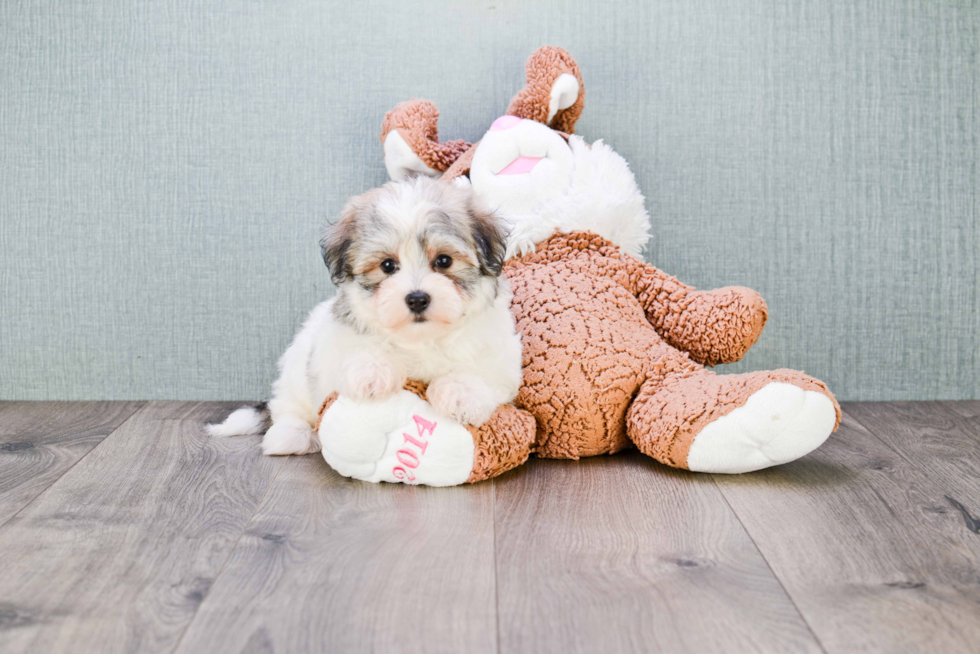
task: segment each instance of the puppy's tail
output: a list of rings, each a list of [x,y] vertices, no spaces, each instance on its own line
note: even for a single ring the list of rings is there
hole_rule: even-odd
[[[267,404],[263,402],[256,407],[244,406],[232,412],[223,422],[216,424],[208,424],[206,428],[209,435],[213,437],[226,437],[262,434],[267,430],[270,424],[270,415]]]

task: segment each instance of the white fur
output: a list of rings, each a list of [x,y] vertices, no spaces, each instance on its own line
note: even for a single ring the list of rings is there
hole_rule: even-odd
[[[523,120],[515,126],[505,129],[490,129],[477,147],[471,164],[470,177],[474,191],[501,215],[533,214],[541,204],[542,199],[566,194],[572,181],[574,161],[572,152],[565,141],[558,133],[535,121]],[[500,175],[501,171],[519,157],[541,158],[531,172],[522,174]]]
[[[644,198],[626,161],[600,139],[590,146],[580,136],[572,135],[567,146],[571,153],[571,177],[567,182],[563,163],[555,168],[556,176],[547,183],[535,183],[536,198],[531,199],[522,191],[520,207],[507,200],[509,189],[522,189],[541,168],[540,162],[531,175],[496,176],[491,166],[516,151],[525,156],[541,156],[524,151],[523,142],[547,141],[552,151],[557,133],[542,124],[526,120],[519,126],[509,130],[488,132],[477,148],[471,171],[471,183],[475,192],[498,210],[512,228],[508,244],[507,257],[520,256],[534,251],[536,245],[557,232],[592,231],[618,245],[628,254],[638,256],[649,241],[650,219],[644,205]],[[514,138],[520,139],[515,151]],[[499,148],[500,154],[493,154]]]
[[[322,400],[336,390],[356,400],[381,400],[397,391],[407,378],[433,384],[436,388],[458,386],[460,378],[470,377],[470,388],[478,390],[467,396],[439,391],[432,401],[438,411],[468,424],[482,424],[498,405],[511,401],[516,396],[521,380],[521,346],[509,308],[511,293],[506,280],[501,279],[498,297],[487,310],[465,317],[450,332],[439,338],[404,344],[379,334],[359,334],[349,326],[335,320],[331,310],[336,297],[317,306],[280,360],[280,376],[273,386],[273,396],[269,403],[273,423],[262,444],[266,454],[290,454],[317,451],[312,429]],[[289,428],[281,430],[276,425],[288,420]]]
[[[372,292],[351,281],[343,282],[340,295],[315,307],[279,362],[280,374],[268,405],[272,423],[262,442],[265,454],[303,454],[320,450],[320,444],[313,430],[323,400],[336,391],[354,401],[379,401],[397,394],[408,378],[431,384],[434,389],[433,406],[441,413],[465,424],[481,425],[499,405],[514,399],[522,379],[520,342],[509,307],[512,294],[506,278],[481,275],[466,293],[428,263],[436,254],[422,251],[419,239],[433,211],[440,210],[445,219],[461,212],[450,204],[467,199],[468,193],[444,196],[431,186],[439,182],[416,179],[390,186],[375,199],[371,213],[374,242],[367,248],[370,255],[378,248],[399,260],[398,271],[378,278],[382,280]],[[445,271],[476,269],[476,255],[450,233],[443,235],[437,232],[426,241],[435,253],[443,246],[455,246],[452,267]],[[232,413],[224,423],[208,428],[215,435],[259,433],[260,421],[254,409],[244,408]],[[406,293],[419,289],[431,294],[431,302],[421,322],[406,309]],[[347,319],[341,319],[333,309],[339,301],[348,303]],[[432,206],[432,198],[442,198],[445,211]],[[378,216],[386,221],[384,228],[377,229]]]
[[[452,373],[436,378],[428,388],[426,393],[429,401],[435,409],[445,415],[454,417],[465,424],[480,425],[487,421],[500,403],[496,401],[496,392],[480,377],[471,373]]]
[[[340,362],[341,367],[337,391],[357,401],[390,396],[399,390],[407,380],[407,372],[397,361],[373,352],[357,350],[353,352]]]
[[[243,435],[255,435],[263,432],[266,425],[265,417],[260,411],[250,406],[245,406],[232,412],[222,423],[207,425],[207,432],[213,437],[225,437]]]
[[[306,454],[319,451],[320,444],[310,423],[301,417],[288,414],[278,416],[263,438],[262,447],[263,453],[270,456],[275,455]]]
[[[795,460],[814,450],[826,440],[833,429],[836,419],[836,411],[831,400],[822,393],[804,390],[791,384],[773,382],[752,394],[744,404],[705,426],[696,436],[688,455],[688,468],[693,471],[717,473],[741,473],[754,471]]]

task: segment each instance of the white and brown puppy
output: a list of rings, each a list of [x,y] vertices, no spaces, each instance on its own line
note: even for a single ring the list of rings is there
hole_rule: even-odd
[[[399,391],[408,378],[428,383],[428,399],[436,410],[465,424],[480,425],[490,417],[496,407],[515,398],[521,381],[521,345],[509,308],[512,292],[501,273],[507,241],[503,225],[470,190],[421,177],[387,184],[350,200],[321,242],[323,256],[339,293],[315,308],[279,362],[280,371],[267,411],[245,407],[234,412],[223,423],[208,427],[213,436],[259,434],[272,419],[262,445],[265,454],[301,454],[320,450],[314,429],[320,405],[334,390],[355,400],[382,400]]]

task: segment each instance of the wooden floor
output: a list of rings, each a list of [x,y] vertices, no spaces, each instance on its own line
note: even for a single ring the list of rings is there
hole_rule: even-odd
[[[446,489],[375,485],[340,478],[318,457],[260,457],[255,437],[212,441],[203,434],[202,422],[221,418],[232,403],[0,403],[0,652],[58,653],[171,652],[184,653],[455,652],[980,652],[980,402],[846,404],[843,426],[824,447],[799,462],[754,474],[718,477],[672,470],[634,453],[571,462],[536,460],[490,483]]]

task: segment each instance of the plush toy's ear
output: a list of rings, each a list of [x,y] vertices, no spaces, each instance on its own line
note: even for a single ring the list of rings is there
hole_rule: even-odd
[[[350,248],[356,237],[358,221],[367,209],[370,203],[365,194],[351,199],[342,210],[340,219],[333,223],[328,225],[320,242],[322,257],[330,273],[332,282],[337,285],[353,279],[353,270],[350,259]]]
[[[574,133],[574,126],[583,109],[585,92],[584,83],[578,65],[568,52],[562,48],[553,46],[542,46],[528,58],[525,68],[527,81],[525,87],[512,99],[506,114],[543,123],[559,132]]]
[[[501,221],[487,208],[480,201],[469,203],[468,211],[472,222],[472,227],[481,273],[485,275],[497,276],[501,273],[505,257],[508,234]]]
[[[392,180],[399,181],[418,174],[437,178],[472,145],[462,140],[440,142],[438,135],[438,110],[431,101],[413,99],[398,105],[386,114],[382,125],[381,140],[383,144],[386,168]]]

